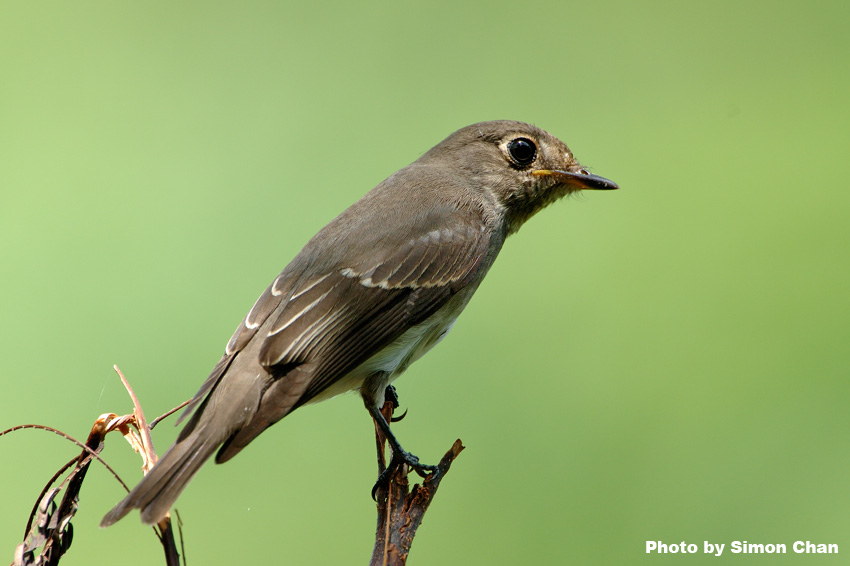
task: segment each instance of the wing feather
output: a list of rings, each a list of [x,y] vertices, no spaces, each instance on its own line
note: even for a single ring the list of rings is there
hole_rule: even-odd
[[[429,317],[469,281],[486,256],[489,241],[484,230],[461,220],[448,228],[428,231],[381,255],[364,271],[357,266],[342,264],[289,291],[289,301],[281,303],[275,315],[277,317],[260,350],[260,363],[273,374],[276,366],[291,368],[295,365],[309,363],[314,367],[313,378],[302,399],[301,405],[400,336],[408,329]]]
[[[331,241],[312,248],[310,243],[262,294],[239,326],[228,344],[225,356],[203,385],[190,406],[194,407],[218,386],[234,359],[247,349],[268,375],[253,416],[231,435],[219,452],[218,461],[229,459],[257,435],[296,407],[304,404],[438,310],[472,280],[491,252],[488,230],[468,215],[458,212],[439,217],[440,229],[423,229],[399,245],[386,238],[372,238],[363,260],[363,241]],[[350,249],[361,249],[361,254],[351,254]],[[248,347],[255,339],[262,342]]]

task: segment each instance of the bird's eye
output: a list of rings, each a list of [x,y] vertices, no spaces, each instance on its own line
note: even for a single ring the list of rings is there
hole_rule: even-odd
[[[517,138],[510,141],[507,146],[510,157],[517,166],[524,167],[530,165],[536,157],[537,149],[533,141],[526,138]]]

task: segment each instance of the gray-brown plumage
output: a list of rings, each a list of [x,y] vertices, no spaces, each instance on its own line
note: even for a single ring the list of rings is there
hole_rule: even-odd
[[[259,298],[229,341],[224,354],[183,415],[195,411],[174,444],[144,478],[101,522],[102,527],[114,523],[134,508],[140,508],[142,521],[152,525],[164,516],[201,465],[217,450],[216,463],[228,461],[264,430],[300,406],[356,389],[380,426],[389,428],[377,410],[383,405],[386,386],[447,333],[496,258],[506,237],[540,209],[569,193],[583,189],[616,189],[614,182],[586,173],[563,143],[541,129],[521,122],[495,121],[472,125],[455,132],[410,165],[390,176],[315,235]],[[392,438],[391,445],[410,464],[428,471]]]

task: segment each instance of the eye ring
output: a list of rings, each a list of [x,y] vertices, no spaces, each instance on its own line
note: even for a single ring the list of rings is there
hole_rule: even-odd
[[[537,155],[537,148],[534,142],[528,138],[520,137],[512,140],[507,144],[508,155],[515,164],[520,167],[526,167],[534,161]]]

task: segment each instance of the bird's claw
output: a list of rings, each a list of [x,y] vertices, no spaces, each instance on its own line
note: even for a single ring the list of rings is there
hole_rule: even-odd
[[[434,465],[422,464],[417,456],[405,451],[406,452],[394,453],[389,464],[380,474],[372,489],[371,493],[373,500],[376,500],[377,490],[383,486],[388,485],[392,476],[402,465],[406,465],[416,472],[420,477],[425,478],[438,471],[438,466]]]

